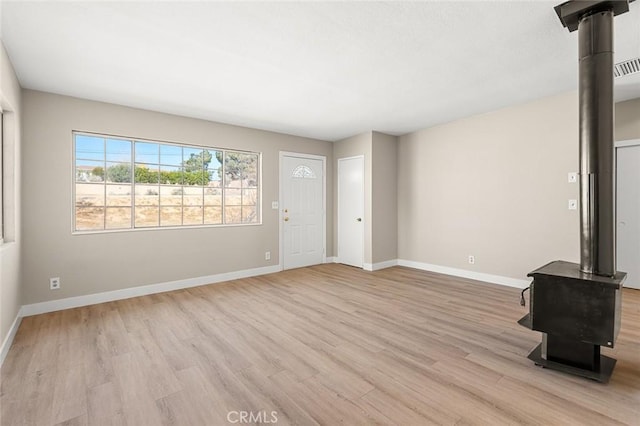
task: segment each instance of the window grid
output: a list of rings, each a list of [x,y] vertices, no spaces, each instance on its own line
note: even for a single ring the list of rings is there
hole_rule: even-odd
[[[133,139],[79,132],[74,132],[74,232],[97,232],[121,230],[150,229],[158,229],[170,227],[187,227],[233,225],[260,224],[259,190],[260,182],[260,153],[174,143]],[[110,205],[108,189],[112,187],[125,186],[122,182],[110,182],[108,170],[111,164],[127,164],[126,160],[109,161],[108,140],[126,141],[130,144],[128,161],[129,167],[129,204],[125,206],[118,204]],[[248,159],[253,171],[254,186],[247,186],[249,177],[244,171],[236,172],[237,188],[240,204],[231,206],[238,208],[239,217],[232,218],[227,215],[227,190],[229,169],[227,161],[228,153],[233,153],[238,158]],[[163,187],[180,189],[180,206],[171,204],[165,207],[180,209],[180,224],[166,225],[167,221],[162,219],[163,207]],[[79,185],[93,186],[97,184],[102,184],[102,206],[79,205],[77,190]],[[90,155],[78,155],[77,136],[97,139],[101,139],[102,149],[102,157],[100,161]],[[92,208],[102,210],[102,228],[78,228],[78,213]],[[157,188],[157,198],[151,206],[139,205],[136,185],[153,187]],[[129,227],[109,226],[109,219],[112,209],[128,209],[130,214]],[[136,149],[139,143],[157,145],[157,162],[151,163],[148,158],[138,161]],[[200,155],[202,163],[200,170],[195,171],[196,184],[188,186],[186,174],[186,161],[192,159],[194,155]],[[145,207],[157,208],[157,222],[153,224],[136,224],[137,211]],[[139,164],[152,166],[157,178],[156,182],[137,182],[136,169]],[[180,165],[170,164],[163,160],[162,146],[179,148],[181,158]],[[102,179],[97,183],[91,180],[81,180],[79,176],[83,174],[90,175],[95,172],[95,168],[89,173],[90,165],[99,163],[102,167]],[[180,181],[176,184],[164,183],[162,170],[180,170]],[[194,208],[200,209],[200,220],[193,224],[185,224],[185,210]],[[198,204],[185,204],[185,193],[190,189],[198,189],[199,194],[194,197],[200,200]],[[245,191],[249,187],[257,193],[254,202],[251,206],[245,206]],[[215,181],[209,181],[212,175],[211,169],[206,169],[215,156],[219,166]],[[215,223],[207,223],[206,212],[217,218],[216,209],[219,209],[219,216]],[[213,189],[211,195],[219,198],[218,205],[215,199],[207,201],[207,189]],[[79,172],[78,159],[88,165],[83,172]],[[211,159],[205,163],[205,153],[211,154]],[[251,211],[255,212],[248,221],[245,216]],[[196,151],[185,158],[187,149]],[[221,162],[217,157],[220,152]]]
[[[226,173],[223,172],[221,178],[221,188],[222,194],[221,199],[222,197],[221,204],[221,217],[223,222],[225,222],[226,216],[226,197],[225,190],[227,186],[226,179]],[[222,165],[226,164],[227,159],[226,158],[226,151],[223,151],[222,158]]]
[[[130,166],[130,186],[131,202],[130,225],[131,229],[136,229],[135,222],[135,207],[137,204],[136,198],[135,183],[135,170],[136,148],[136,144],[132,141],[131,151]],[[106,150],[105,152],[105,158],[106,156]]]

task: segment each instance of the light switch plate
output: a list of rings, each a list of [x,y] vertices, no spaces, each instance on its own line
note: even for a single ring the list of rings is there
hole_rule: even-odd
[[[272,209],[277,210],[279,208],[279,204],[278,201],[272,201]]]
[[[575,172],[569,172],[568,175],[568,182],[571,183],[576,183],[577,181],[577,173]]]

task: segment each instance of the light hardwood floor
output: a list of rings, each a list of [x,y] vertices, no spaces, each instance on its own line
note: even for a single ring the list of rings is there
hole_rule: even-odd
[[[610,383],[605,385],[537,367],[525,357],[540,340],[540,334],[515,324],[526,310],[519,306],[519,290],[398,267],[371,273],[340,265],[331,264],[24,318],[2,369],[0,420],[2,425],[85,425],[227,425],[229,412],[250,412],[266,421],[278,420],[277,424],[388,424],[411,425],[434,424],[547,424],[570,425],[640,424],[640,291],[624,290],[622,327],[615,349],[602,351],[619,359]],[[239,419],[240,413],[230,413],[232,422]]]

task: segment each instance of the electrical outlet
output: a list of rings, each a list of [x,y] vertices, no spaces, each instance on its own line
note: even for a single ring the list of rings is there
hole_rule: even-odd
[[[575,172],[569,172],[568,175],[568,182],[571,183],[576,183],[577,181],[577,173]]]
[[[473,255],[469,255],[468,258],[468,263],[471,264],[475,264],[475,257]]]
[[[53,277],[55,278],[50,278],[50,290],[55,290],[60,289],[61,285],[61,282],[59,277]]]
[[[573,199],[569,199],[568,202],[568,209],[571,210],[577,210],[577,200]]]
[[[265,260],[267,261],[271,259],[271,255],[270,251],[266,251],[265,254]]]
[[[272,201],[272,209],[277,210],[279,208],[279,204],[278,201]]]

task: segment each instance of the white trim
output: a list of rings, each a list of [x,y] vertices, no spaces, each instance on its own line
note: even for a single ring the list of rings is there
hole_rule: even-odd
[[[618,148],[628,148],[633,147],[640,146],[640,139],[633,139],[631,140],[627,140],[615,142],[616,166],[617,169],[617,166],[618,157],[619,153]],[[630,282],[626,279],[624,287],[629,288],[636,289],[640,289],[640,287],[636,287],[628,283]],[[616,204],[618,197],[618,186],[616,186]],[[617,172],[613,172],[616,174],[616,180],[617,178]],[[616,228],[618,223],[616,218]],[[616,229],[616,239],[618,232]],[[617,215],[617,209],[616,211],[616,217]],[[617,246],[615,250],[618,250]]]
[[[28,316],[102,303],[112,301],[182,289],[250,277],[278,272],[282,269],[277,265],[243,270],[206,276],[135,287],[56,300],[26,305],[22,306],[21,315]]]
[[[338,263],[338,258],[336,257],[326,257],[326,259],[324,263]]]
[[[489,274],[442,266],[419,262],[401,259],[398,259],[397,263],[398,265],[422,270],[444,274],[464,278],[512,287],[521,288],[529,287],[531,281]]]
[[[396,259],[391,259],[393,260],[382,261],[384,262],[379,262],[371,264],[365,264],[365,270],[375,271],[379,270],[384,269],[398,265],[398,260]],[[369,267],[372,269],[367,269],[367,267]]]
[[[7,355],[12,344],[20,324],[22,319],[22,309],[20,309],[5,338],[0,349],[0,367],[1,367]]]
[[[279,168],[278,172],[279,188],[279,199],[278,203],[279,207],[278,211],[279,235],[279,270],[284,270],[284,245],[282,208],[283,192],[283,181],[282,177],[283,165],[283,161],[284,157],[292,157],[319,160],[322,161],[323,181],[323,228],[322,232],[323,238],[323,263],[328,263],[326,254],[327,250],[326,236],[327,232],[327,214],[326,210],[327,200],[327,190],[326,186],[327,178],[326,166],[327,160],[326,156],[320,155],[301,153],[286,151],[279,151]]]
[[[633,146],[640,145],[640,139],[634,139],[630,140],[627,140],[615,142],[615,148],[628,147]]]
[[[167,230],[188,229],[236,226],[261,226],[263,217],[262,188],[263,183],[262,174],[262,152],[216,147],[180,142],[115,135],[106,133],[72,130],[71,135],[71,156],[72,160],[71,177],[72,211],[74,212],[71,216],[71,236],[129,232]],[[133,213],[136,207],[135,196],[135,178],[129,183],[132,197],[130,206],[132,210],[130,228],[106,229],[88,230],[76,230],[76,221],[75,204],[77,184],[76,171],[76,135],[104,138],[104,144],[110,138],[131,142],[131,162],[133,170],[135,169],[136,142],[151,143],[162,145],[177,146],[184,148],[192,148],[223,152],[223,157],[229,152],[248,154],[254,154],[258,156],[258,181],[259,201],[257,205],[259,215],[257,223],[239,223],[229,224],[225,223],[215,224],[161,226],[159,221],[157,226],[141,227],[136,227]],[[223,192],[221,220],[224,219],[224,185],[225,173],[221,177],[221,188]],[[106,144],[105,146],[105,155],[103,163],[106,167]],[[105,179],[102,183],[106,191],[107,183]],[[86,160],[97,162],[99,160]],[[202,207],[204,213],[204,203]],[[106,216],[102,218],[106,220]],[[223,158],[222,167],[224,162]]]
[[[340,196],[340,167],[341,161],[358,159],[362,159],[362,167],[363,175],[362,186],[363,202],[362,211],[364,224],[363,222],[362,246],[363,250],[362,257],[363,261],[362,265],[351,265],[349,266],[360,267],[365,270],[369,271],[373,271],[373,265],[369,263],[364,262],[366,246],[365,245],[365,231],[367,222],[366,211],[367,200],[366,199],[366,159],[364,154],[340,158],[336,159],[336,169],[337,183],[335,184],[336,192],[335,196],[336,208],[337,213],[334,222],[335,229],[339,231],[340,211],[340,206],[339,202]],[[337,244],[336,242],[337,252],[337,263],[340,263],[340,243],[339,245],[340,236],[339,232],[336,232]]]

